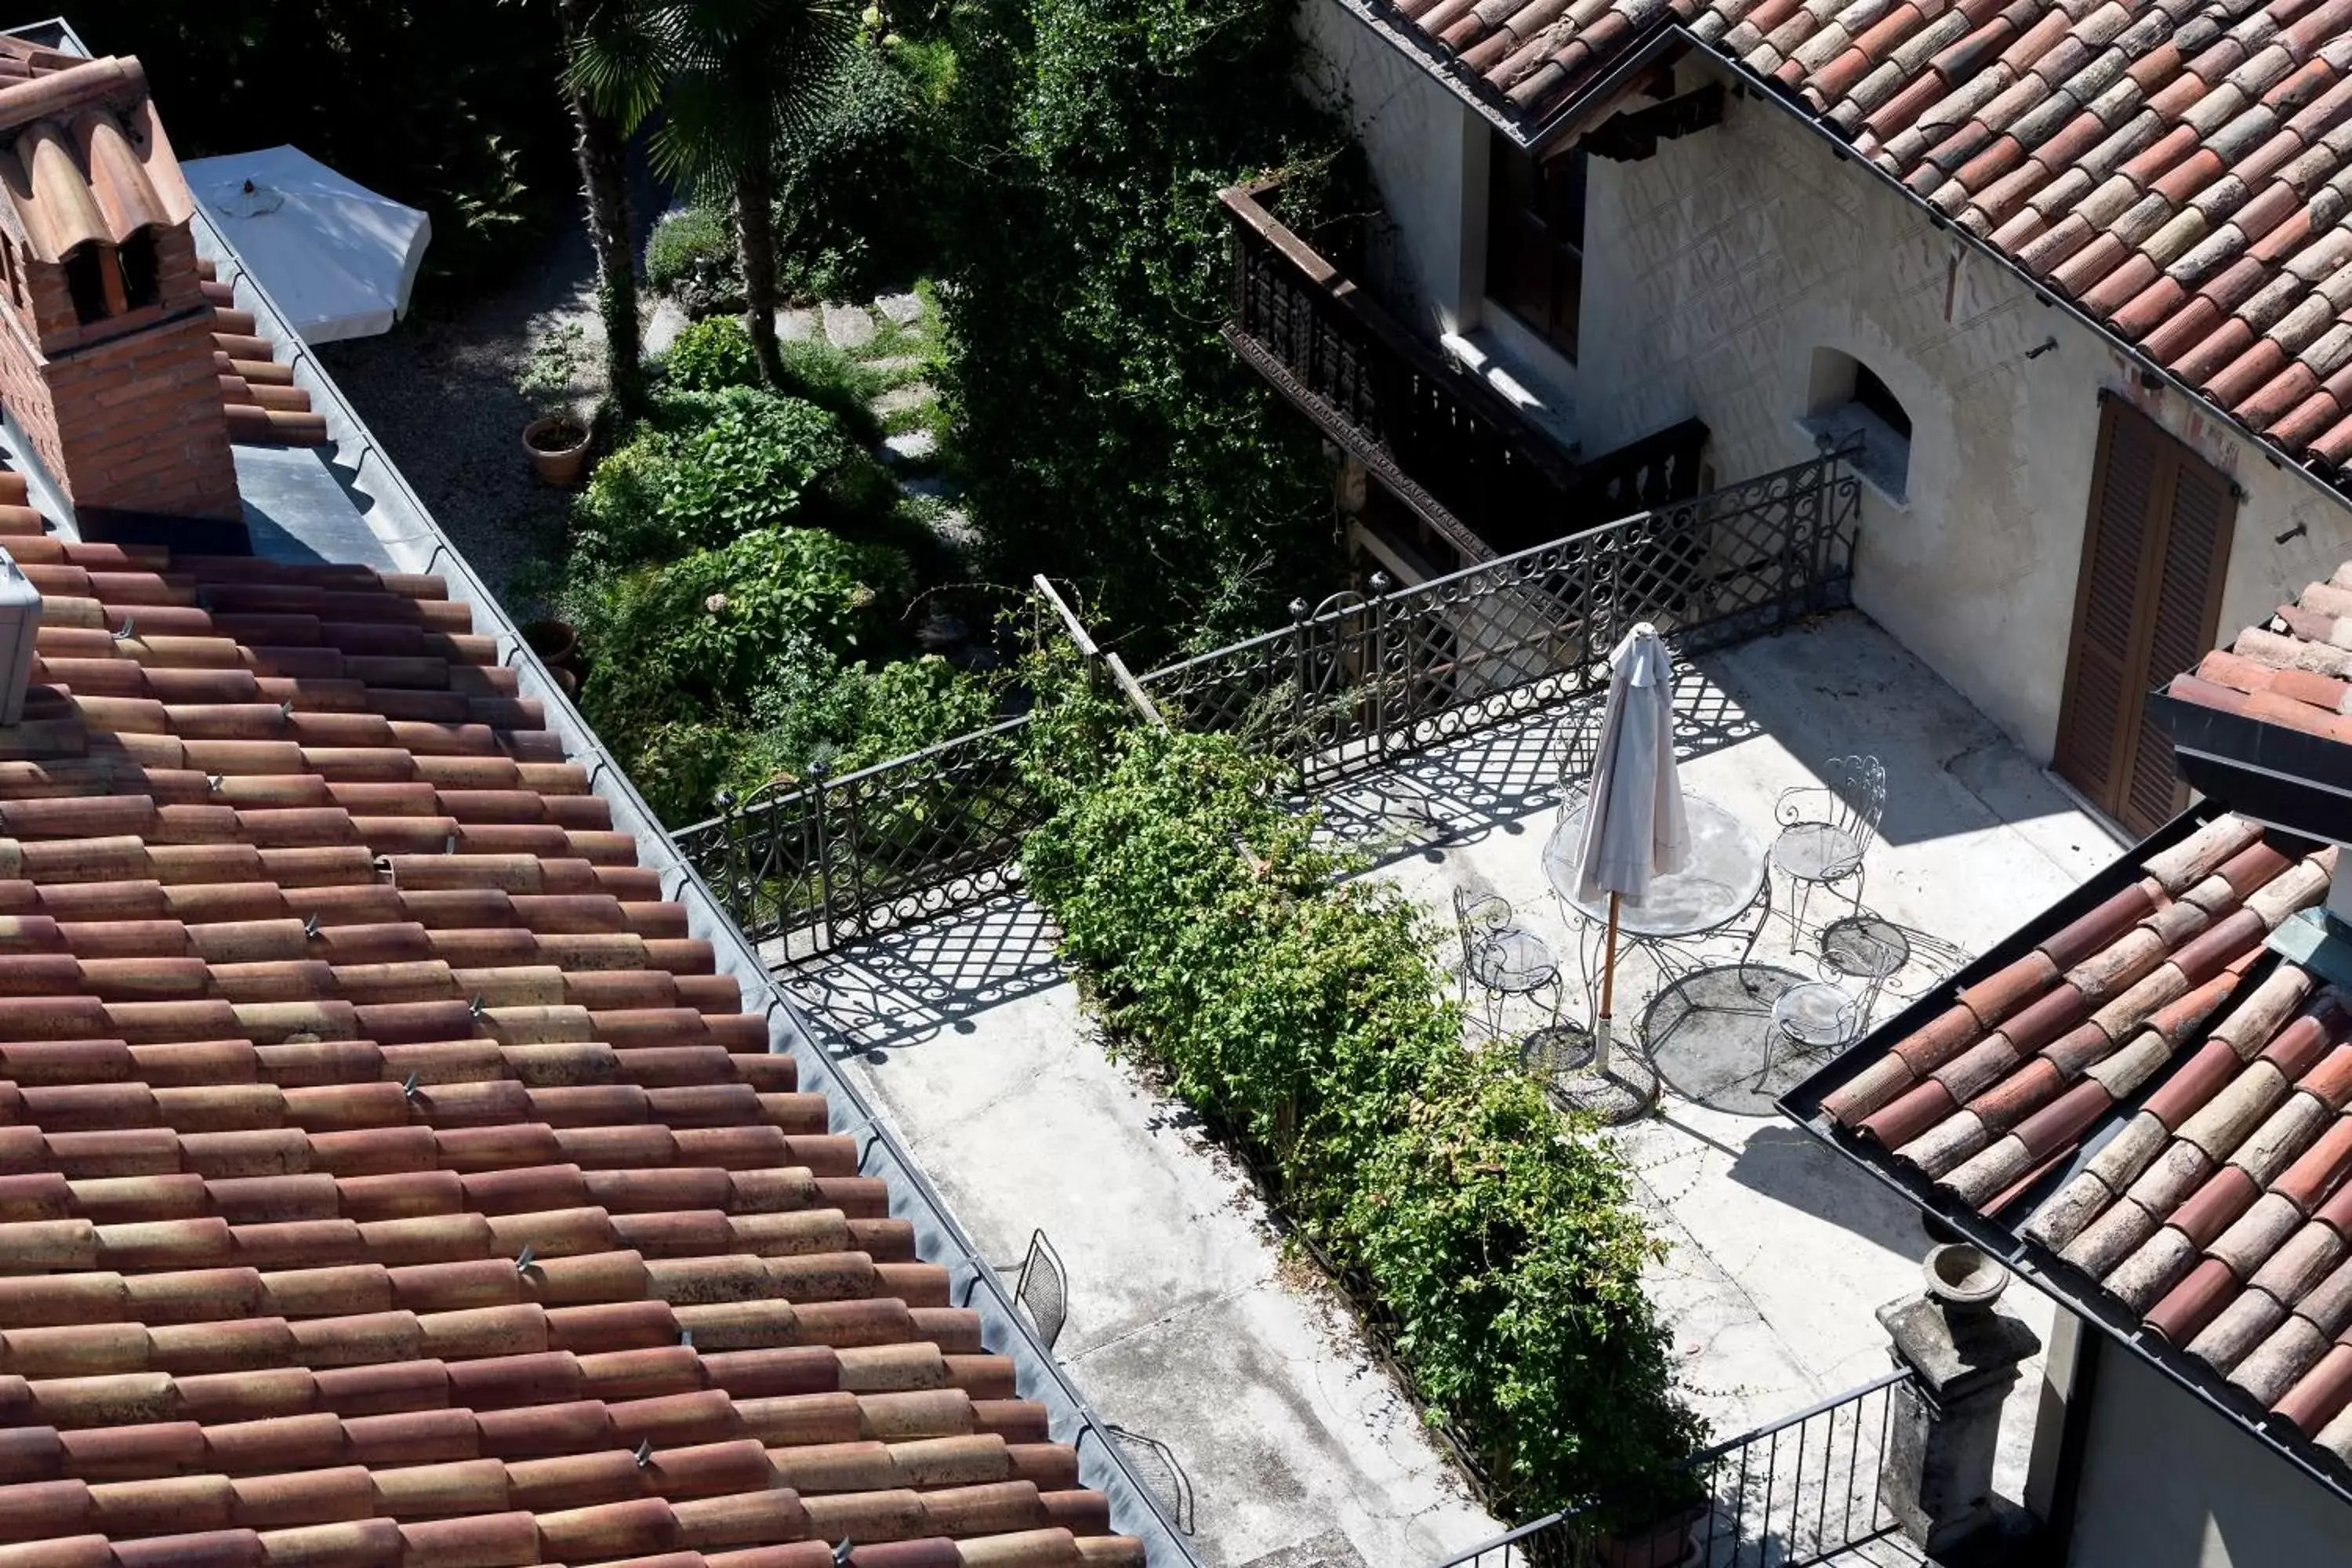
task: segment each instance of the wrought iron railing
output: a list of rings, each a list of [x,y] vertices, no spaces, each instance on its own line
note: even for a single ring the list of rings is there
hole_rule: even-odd
[[[1792,1415],[1703,1451],[1683,1468],[1698,1500],[1661,1521],[1632,1528],[1605,1503],[1531,1521],[1448,1560],[1441,1568],[1800,1568],[1822,1563],[1916,1564],[1926,1561],[1906,1538],[1882,1494],[1882,1466],[1900,1416],[1908,1370],[1900,1370]]]
[[[1141,675],[1139,684],[1170,716],[1195,729],[1234,731],[1295,764],[1310,789],[1606,685],[1606,654],[1634,622],[1654,623],[1685,657],[1772,629],[1845,601],[1859,491],[1835,451],[1760,479],[1593,529],[1393,593],[1342,595],[1286,627]],[[1010,884],[1022,836],[1043,816],[1017,766],[1026,720],[1015,720],[869,769],[775,785],[674,837],[753,940],[783,939],[793,954],[826,949],[984,898]]]
[[[1233,237],[1234,314],[1223,331],[1234,351],[1450,542],[1465,563],[1478,563],[1642,510],[1691,498],[1698,492],[1707,426],[1693,417],[1589,461],[1570,460],[1485,381],[1453,364],[1419,340],[1276,216],[1266,204],[1277,184],[1269,180],[1223,192]]]

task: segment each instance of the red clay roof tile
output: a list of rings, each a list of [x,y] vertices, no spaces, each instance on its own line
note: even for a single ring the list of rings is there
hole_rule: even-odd
[[[0,782],[0,1529],[60,1563],[92,1542],[107,1561],[262,1561],[283,1547],[321,1563],[505,1560],[777,1544],[816,1525],[773,1455],[828,1440],[859,1447],[854,1478],[902,1533],[999,1535],[1076,1561],[1066,1529],[1101,1534],[1108,1517],[995,1359],[855,1156],[727,978],[547,736],[535,706],[508,700],[483,639],[415,630],[470,625],[435,581],[144,555],[155,572],[52,580],[121,605],[204,593],[177,640],[142,606],[134,639],[43,628],[43,672],[72,682],[86,728]],[[194,773],[179,795],[146,773],[92,765],[89,747],[140,739]],[[329,664],[289,660],[289,647],[325,636]],[[292,671],[257,683],[235,661]],[[273,638],[267,657],[220,634]],[[420,704],[397,679],[451,696]],[[373,658],[362,682],[333,668]]]

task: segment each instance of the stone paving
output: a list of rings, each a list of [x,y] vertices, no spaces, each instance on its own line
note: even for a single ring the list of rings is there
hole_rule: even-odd
[[[1239,1565],[1339,1533],[1366,1563],[1414,1568],[1473,1542],[1490,1528],[1312,1272],[1286,1262],[1252,1189],[1178,1106],[1105,1056],[1052,957],[1052,931],[1033,906],[1013,896],[784,972],[786,983],[838,1030],[858,1072],[981,1243],[1011,1259],[1042,1226],[1068,1264],[1071,1318],[1060,1352],[1104,1415],[1168,1441],[1192,1476],[1203,1559]],[[1864,895],[1867,907],[1916,933],[1920,956],[1893,984],[1912,994],[2112,858],[2119,847],[1963,700],[1862,616],[1849,612],[1703,659],[1678,682],[1687,790],[1715,798],[1769,837],[1775,797],[1834,753],[1874,752],[1889,771],[1889,803]],[[1818,1063],[1790,1058],[1763,1078],[1759,1022],[1752,1068],[1703,1078],[1662,1047],[1664,1094],[1656,1115],[1618,1131],[1645,1210],[1670,1249],[1648,1284],[1673,1328],[1685,1393],[1722,1436],[1759,1426],[1876,1376],[1887,1364],[1874,1308],[1916,1291],[1927,1239],[1910,1208],[1770,1111],[1769,1098]],[[1457,886],[1504,893],[1559,952],[1577,942],[1542,879],[1538,852],[1558,815],[1558,763],[1570,715],[1553,710],[1398,763],[1324,801],[1330,826],[1373,852],[1374,868],[1441,911]],[[2009,1405],[1999,1479],[2011,1497],[2021,1482],[2037,1367]],[[1757,959],[1811,979],[1813,967],[1775,922]],[[2051,1317],[2044,1299],[2021,1287],[2008,1300],[2041,1331]],[[1619,1016],[1638,1021],[1649,983],[1634,967]]]

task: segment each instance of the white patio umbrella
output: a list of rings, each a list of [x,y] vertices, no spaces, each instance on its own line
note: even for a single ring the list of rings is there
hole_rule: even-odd
[[[1689,841],[1673,744],[1672,673],[1669,655],[1653,626],[1638,623],[1611,654],[1612,678],[1594,761],[1580,856],[1578,899],[1588,903],[1608,893],[1608,920],[1601,993],[1595,1027],[1595,1068],[1607,1071],[1612,1026],[1613,982],[1621,900],[1643,901],[1655,875],[1679,870],[1688,858]]]
[[[428,216],[367,189],[293,146],[191,161],[183,167],[187,183],[211,221],[278,305],[292,328],[311,343],[382,333],[404,315],[431,232]]]

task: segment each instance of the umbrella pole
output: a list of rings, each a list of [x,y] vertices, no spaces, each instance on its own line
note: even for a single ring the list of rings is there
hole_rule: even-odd
[[[1604,1074],[1609,1070],[1613,1007],[1613,973],[1618,938],[1621,893],[1612,890],[1610,899],[1601,996],[1595,1037],[1594,1067],[1597,1071]]]

